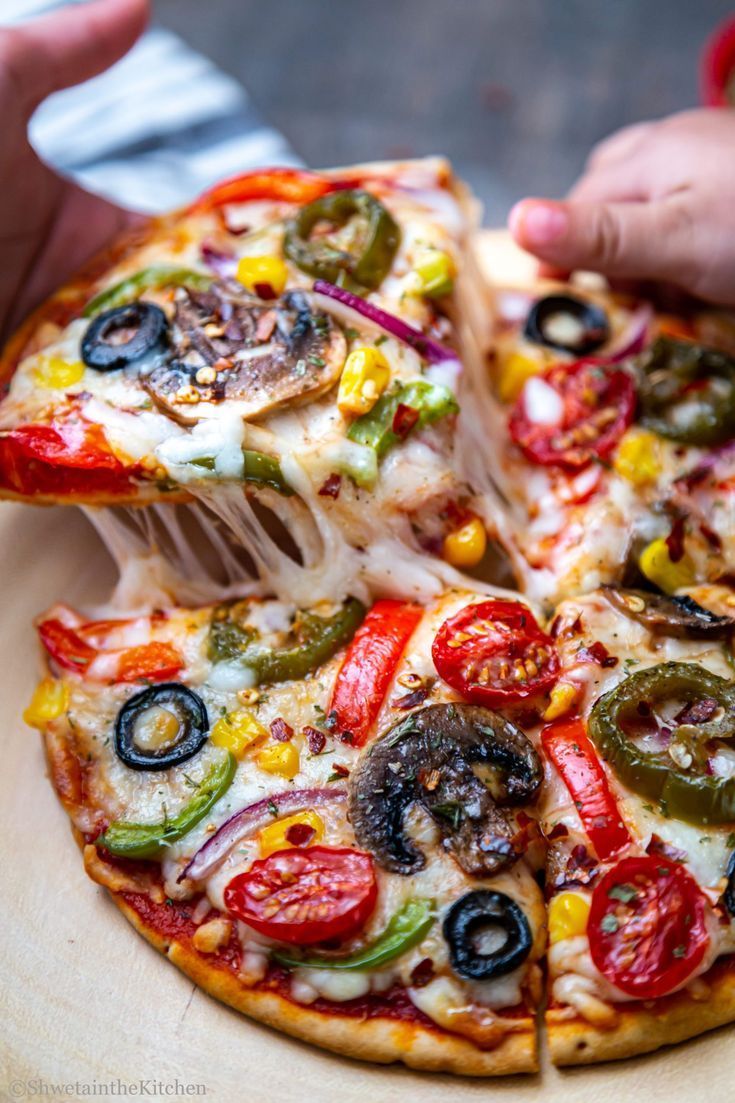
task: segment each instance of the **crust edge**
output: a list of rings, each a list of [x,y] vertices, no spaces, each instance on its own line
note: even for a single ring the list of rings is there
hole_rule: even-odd
[[[684,991],[660,1001],[658,1006],[632,1006],[618,1005],[616,1021],[607,1029],[596,1027],[579,1017],[570,1020],[561,1009],[552,1008],[546,1012],[545,1023],[548,1047],[552,1062],[556,1066],[582,1065],[627,1058],[651,1052],[662,1047],[679,1043],[735,1021],[735,970],[726,961],[714,966],[711,974],[703,978],[710,988],[706,999],[695,999]]]

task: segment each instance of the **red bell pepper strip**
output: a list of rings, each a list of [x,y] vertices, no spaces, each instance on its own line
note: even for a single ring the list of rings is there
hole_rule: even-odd
[[[342,738],[357,746],[362,746],[367,740],[381,707],[397,664],[422,614],[422,610],[418,606],[393,600],[379,600],[372,608],[353,638],[336,679],[327,715]]]
[[[61,499],[78,495],[128,495],[135,485],[130,472],[111,451],[102,430],[97,426],[87,424],[80,420],[60,421],[44,424],[29,424],[0,433],[0,487],[22,496],[50,495]]]
[[[97,628],[118,629],[129,622],[121,621],[92,622],[74,627],[56,617],[40,622],[38,630],[44,648],[58,666],[97,681],[128,683],[143,680],[158,682],[173,678],[183,667],[183,660],[177,649],[165,641],[154,641],[128,648],[106,649],[103,643],[95,647],[83,637],[88,634],[95,640],[99,635]],[[101,655],[105,658],[96,673],[93,664]]]
[[[189,208],[189,213],[195,213],[233,203],[239,203],[251,200],[278,200],[302,204],[308,203],[333,190],[334,184],[327,178],[315,173],[285,168],[275,168],[242,174],[225,180],[203,193]]]
[[[614,797],[610,790],[606,776],[582,721],[578,719],[557,721],[545,727],[541,733],[542,746],[561,776],[572,797],[588,836],[600,860],[605,860],[615,854],[632,841],[630,834],[622,819]]]

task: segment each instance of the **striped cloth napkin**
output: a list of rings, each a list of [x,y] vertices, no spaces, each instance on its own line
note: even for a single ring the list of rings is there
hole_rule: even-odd
[[[123,205],[150,213],[164,211],[187,201],[218,179],[261,165],[296,165],[301,163],[280,133],[265,123],[253,107],[245,89],[170,32],[156,27],[149,30],[126,57],[105,73],[77,87],[56,93],[41,105],[31,121],[31,141],[43,159],[84,186]],[[76,0],[0,0],[0,26],[16,24]]]

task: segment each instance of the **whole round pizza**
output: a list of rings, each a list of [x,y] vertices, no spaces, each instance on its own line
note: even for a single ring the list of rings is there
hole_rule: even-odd
[[[535,1071],[539,1031],[558,1066],[626,1057],[691,1037],[735,1018],[735,321],[709,308],[675,316],[586,280],[487,287],[472,258],[477,206],[443,160],[429,159],[328,171],[266,170],[223,182],[192,204],[121,239],[25,322],[0,359],[0,496],[30,503],[81,505],[119,567],[119,582],[104,609],[49,608],[36,621],[46,666],[24,718],[42,732],[53,786],[70,819],[88,876],[105,888],[134,927],[205,991],[274,1028],[347,1056],[478,1076]]]

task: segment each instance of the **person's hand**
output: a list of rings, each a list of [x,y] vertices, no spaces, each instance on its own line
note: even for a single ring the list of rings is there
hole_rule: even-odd
[[[0,343],[27,314],[115,234],[141,217],[86,192],[42,163],[28,143],[27,123],[38,104],[53,92],[85,80],[105,70],[129,50],[145,26],[148,12],[147,0],[96,0],[87,4],[71,7],[15,28],[0,28],[0,118],[3,124],[0,157]]]
[[[516,242],[542,260],[542,274],[559,275],[578,269],[597,271],[615,281],[661,281],[699,298],[721,304],[735,305],[735,173],[731,170],[735,152],[735,110],[721,108],[688,111],[657,122],[642,123],[621,130],[593,149],[584,174],[564,202],[525,198],[513,208],[508,222]]]

